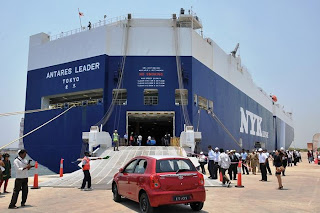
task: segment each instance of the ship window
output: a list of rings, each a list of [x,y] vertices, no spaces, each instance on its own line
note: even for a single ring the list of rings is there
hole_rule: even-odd
[[[201,96],[198,96],[198,102],[199,108],[201,108],[207,110],[208,110],[208,100],[205,98]]]
[[[113,94],[112,92],[113,98],[114,100],[115,98],[115,104],[118,105],[127,105],[127,90],[125,89],[113,89]],[[117,99],[116,97],[117,94]]]
[[[144,105],[158,105],[158,89],[144,89]]]
[[[208,105],[208,110],[213,111],[213,101],[209,100],[208,102],[209,106]]]
[[[175,92],[175,105],[188,105],[188,90],[186,89],[176,89]]]
[[[42,97],[41,101],[41,105],[42,109],[47,108],[51,109],[62,108],[67,108],[73,106],[77,106],[98,105],[103,103],[103,89],[97,89],[93,90],[89,90],[77,92],[54,95],[50,96]]]

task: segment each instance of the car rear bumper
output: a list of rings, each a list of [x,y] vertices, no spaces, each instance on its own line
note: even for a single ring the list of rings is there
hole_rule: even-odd
[[[204,186],[200,187],[197,188],[197,189],[181,191],[161,191],[163,190],[155,191],[151,191],[148,195],[150,203],[152,207],[157,207],[163,205],[179,204],[195,202],[204,202],[206,198],[206,195]],[[182,201],[175,201],[173,200],[173,196],[183,196],[186,195],[190,195],[191,199],[190,200]]]

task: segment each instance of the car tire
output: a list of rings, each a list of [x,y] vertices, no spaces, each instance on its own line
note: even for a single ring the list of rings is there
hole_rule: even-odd
[[[190,207],[191,207],[193,211],[199,211],[203,208],[204,202],[193,202],[195,203],[190,203]]]
[[[143,213],[151,213],[153,212],[153,208],[150,204],[148,197],[146,193],[142,193],[139,199],[140,211]]]
[[[113,183],[112,185],[113,199],[115,202],[121,202],[121,196],[118,192],[118,189],[116,183]]]

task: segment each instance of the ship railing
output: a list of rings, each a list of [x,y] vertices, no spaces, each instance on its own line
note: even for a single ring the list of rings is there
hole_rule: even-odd
[[[126,16],[117,16],[119,17],[115,17],[108,19],[100,20],[97,22],[91,25],[91,29],[101,27],[107,25],[118,24],[122,22],[120,21],[126,20]],[[50,37],[50,41],[56,40],[62,38],[76,34],[82,32],[90,30],[88,26],[83,26],[80,28],[78,28],[64,32],[62,32],[58,34],[51,36]]]

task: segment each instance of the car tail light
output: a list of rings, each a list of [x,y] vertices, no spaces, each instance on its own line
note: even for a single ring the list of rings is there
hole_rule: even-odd
[[[150,178],[150,187],[153,189],[159,189],[160,187],[159,176],[157,175],[151,175]]]
[[[204,178],[202,174],[198,172],[198,174],[199,182],[198,182],[200,186],[203,186],[204,184]]]

